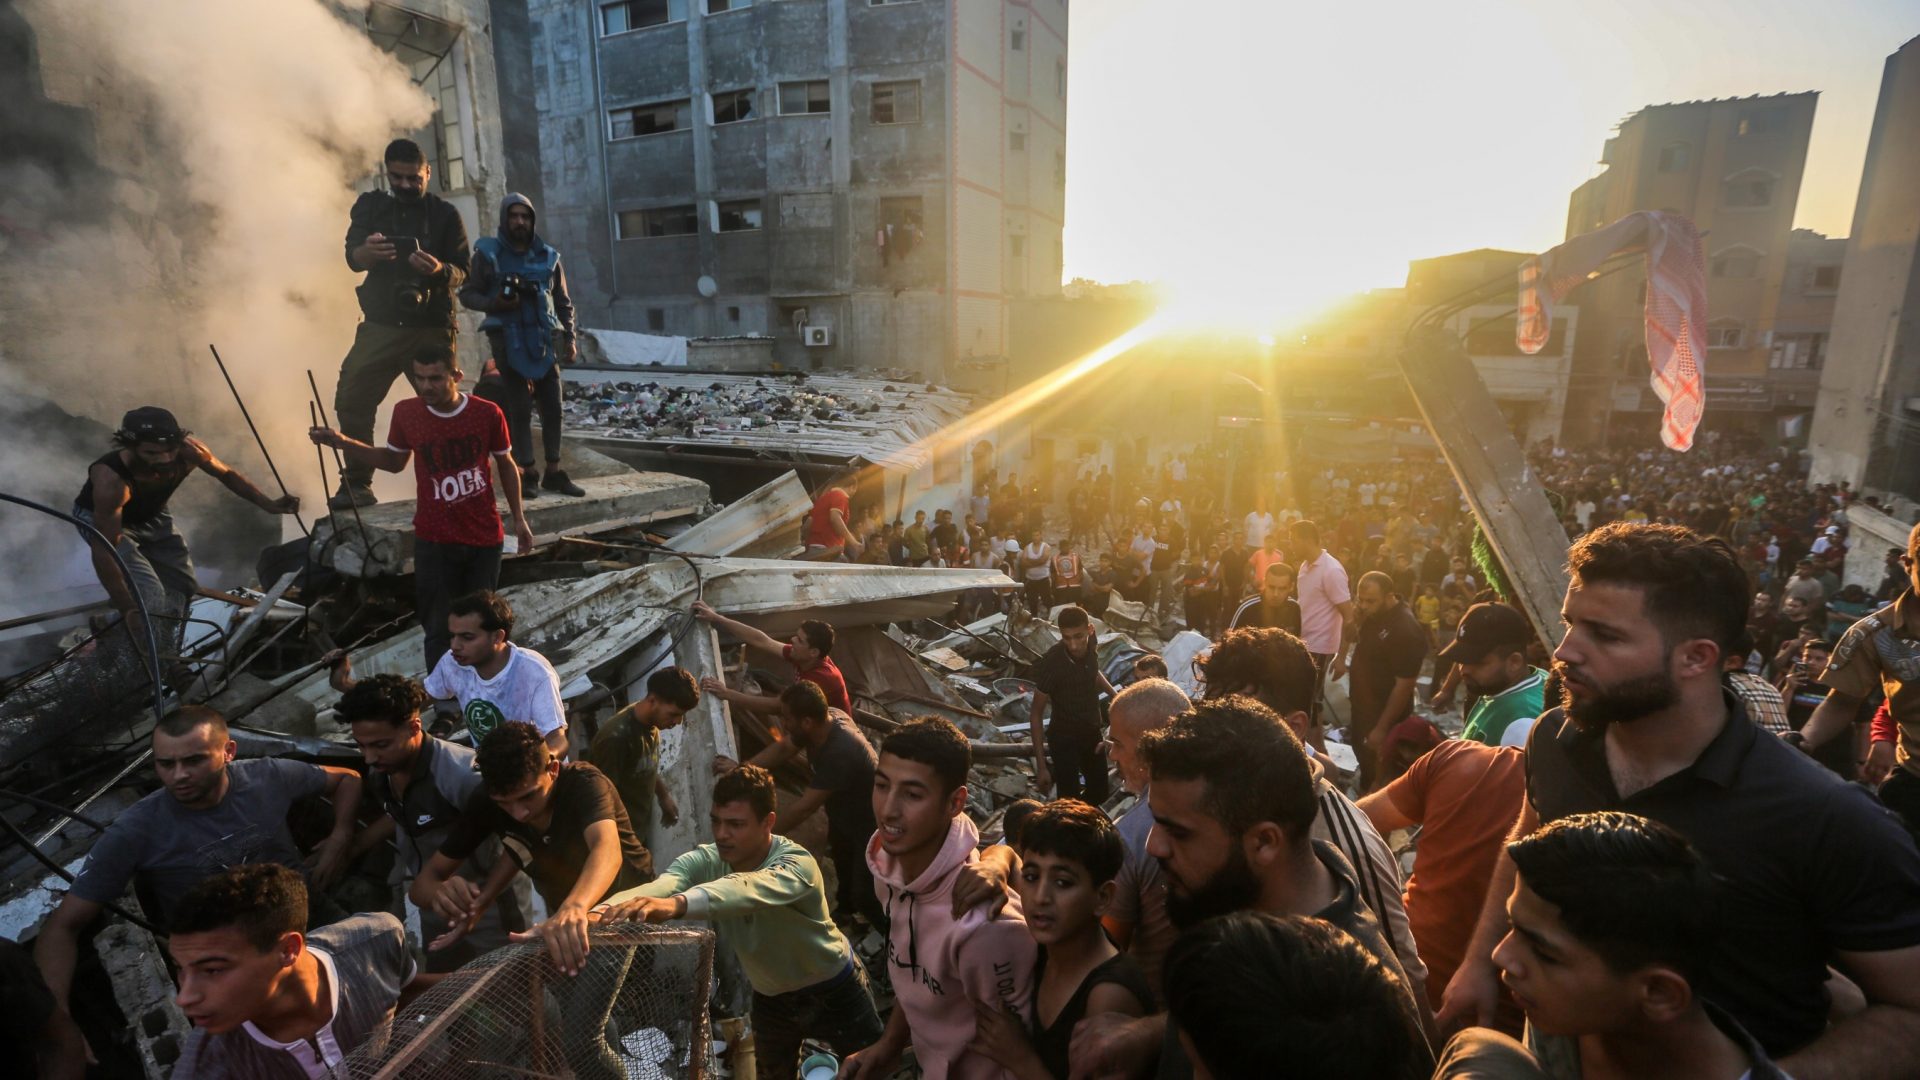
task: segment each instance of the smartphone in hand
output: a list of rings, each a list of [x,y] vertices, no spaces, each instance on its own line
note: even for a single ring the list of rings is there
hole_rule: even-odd
[[[407,259],[414,253],[420,251],[420,243],[418,238],[409,236],[395,236],[389,238],[395,249],[396,257],[401,260]]]

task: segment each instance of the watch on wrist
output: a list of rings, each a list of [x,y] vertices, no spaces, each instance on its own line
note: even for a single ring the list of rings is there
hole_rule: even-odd
[[[1795,747],[1804,749],[1805,743],[1805,737],[1800,731],[1790,731],[1781,736],[1782,740]]]

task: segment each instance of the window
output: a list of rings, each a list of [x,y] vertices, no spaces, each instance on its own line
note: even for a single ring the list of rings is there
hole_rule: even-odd
[[[655,332],[662,332],[666,329],[664,309],[659,308],[647,308],[646,314],[648,329]]]
[[[1736,134],[1741,137],[1779,134],[1786,129],[1787,110],[1779,107],[1747,109],[1739,115],[1736,126]]]
[[[1024,51],[1025,41],[1025,26],[1016,25],[1011,29],[1010,46],[1012,51]]]
[[[912,252],[923,236],[924,206],[921,196],[882,197],[879,206],[880,253],[884,264],[898,258],[903,258]]]
[[[754,231],[763,228],[763,213],[761,200],[756,199],[742,200],[718,201],[714,203],[715,211],[715,232],[730,232]]]
[[[712,112],[712,123],[716,125],[738,122],[753,119],[758,115],[755,106],[755,93],[752,88],[718,93],[711,95]]]
[[[870,119],[873,124],[907,124],[920,122],[920,84],[915,81],[873,83]]]
[[[740,322],[741,316],[741,309],[737,306],[728,306],[727,313],[729,321],[736,324]]]
[[[1774,334],[1770,356],[1770,367],[1777,369],[1794,370],[1818,370],[1823,363],[1828,334],[1823,332],[1789,334]]]
[[[1026,132],[1014,131],[1009,133],[1009,150],[1017,152],[1024,152],[1026,149]]]
[[[691,126],[689,101],[685,99],[614,110],[610,112],[610,139],[619,140],[686,129]]]
[[[1762,208],[1771,206],[1775,180],[1770,176],[1748,171],[1729,181],[1723,187],[1723,204],[1730,208]]]
[[[618,2],[601,4],[602,36],[608,36],[634,30],[684,21],[687,17],[685,0],[618,0]]]
[[[435,99],[436,106],[434,131],[437,136],[439,178],[442,191],[452,191],[467,187],[464,166],[464,141],[456,78],[460,65],[447,61],[437,64],[433,79],[422,87]]]
[[[1744,343],[1744,332],[1741,324],[1733,320],[1719,320],[1709,324],[1707,331],[1707,343],[1709,348],[1740,348]]]
[[[1687,171],[1690,164],[1690,144],[1683,142],[1675,142],[1662,147],[1658,157],[1658,171],[1662,173],[1674,173]]]
[[[1811,289],[1818,291],[1828,291],[1837,290],[1841,279],[1841,267],[1837,265],[1814,266],[1811,278]]]
[[[706,0],[705,12],[709,15],[714,15],[744,9],[751,6],[752,0]]]
[[[1009,237],[1010,255],[1016,258],[1024,257],[1025,252],[1025,237],[1021,235],[1013,235]]]
[[[1761,257],[1759,253],[1747,248],[1734,248],[1714,256],[1710,265],[1712,277],[1731,279],[1750,279],[1759,275]]]
[[[814,114],[825,114],[831,111],[829,84],[826,80],[780,83],[778,90],[778,110],[780,115]]]
[[[622,211],[616,219],[619,239],[653,238],[690,235],[697,233],[697,211],[693,205],[683,205],[640,210]]]

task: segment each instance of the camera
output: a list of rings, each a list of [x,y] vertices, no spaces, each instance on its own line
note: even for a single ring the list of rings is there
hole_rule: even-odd
[[[418,281],[404,281],[395,286],[395,296],[398,306],[404,311],[417,311],[425,308],[428,297],[428,289]]]
[[[524,299],[530,296],[534,290],[522,276],[517,274],[507,274],[501,278],[501,295],[503,299],[518,297]]]

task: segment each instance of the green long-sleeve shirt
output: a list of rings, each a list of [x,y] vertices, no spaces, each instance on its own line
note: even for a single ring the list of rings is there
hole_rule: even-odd
[[[687,899],[687,918],[710,920],[723,939],[734,949],[754,989],[765,996],[786,993],[822,983],[839,975],[852,960],[849,943],[831,920],[818,864],[806,849],[783,836],[775,835],[767,859],[753,871],[736,872],[720,857],[714,844],[705,844],[678,857],[652,882],[609,898],[607,904],[639,897],[669,898],[683,893]]]

